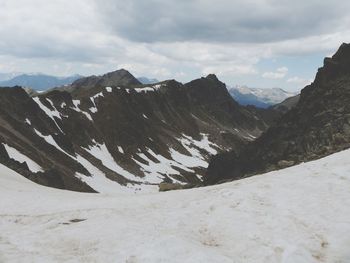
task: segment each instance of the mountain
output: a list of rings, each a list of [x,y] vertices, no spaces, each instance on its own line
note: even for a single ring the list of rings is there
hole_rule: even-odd
[[[307,262],[349,262],[349,243],[350,223],[350,151],[347,150],[322,159],[271,173],[215,186],[163,193],[135,195],[131,194],[119,194],[107,195],[85,194],[48,188],[36,184],[0,164],[0,203],[1,221],[0,262],[141,262],[145,263],[164,262],[176,263],[181,262],[223,263],[242,262],[246,263]]]
[[[3,87],[21,86],[31,88],[35,90],[40,90],[40,91],[49,89],[50,88],[61,86],[65,85],[70,84],[74,81],[82,77],[83,76],[77,75],[66,77],[57,77],[48,75],[40,74],[20,74],[22,75],[15,76],[15,77],[8,80],[0,81],[0,86]]]
[[[241,106],[231,98],[224,83],[220,82],[214,74],[184,84],[171,80],[151,85],[143,85],[126,70],[119,70],[100,76],[93,76],[79,79],[71,84],[31,97],[20,87],[0,89],[0,162],[33,181],[47,186],[84,192],[151,191],[157,190],[160,184],[194,185],[201,184],[210,156],[228,149],[237,150],[259,136],[273,121],[269,110],[264,111]]]
[[[97,86],[101,87],[114,86],[122,86],[133,87],[142,85],[142,83],[135,78],[131,73],[124,69],[120,69],[112,72],[107,73],[101,76],[91,76],[78,79],[71,84],[63,87],[54,88],[57,90],[61,90],[69,92],[76,94],[83,92],[89,91]]]
[[[295,95],[297,96],[290,97],[286,99],[280,103],[272,106],[270,108],[274,110],[282,113],[282,114],[287,112],[296,106],[299,101],[300,97],[300,95]]]
[[[22,75],[22,73],[14,72],[12,73],[0,73],[0,82],[2,81],[6,81],[11,79],[19,75]]]
[[[160,82],[160,81],[156,79],[152,79],[145,77],[140,77],[138,78],[137,78],[139,82],[141,82],[143,84],[154,84]]]
[[[280,103],[288,98],[297,95],[294,93],[285,91],[285,90],[278,88],[263,89],[261,88],[250,88],[246,86],[236,86],[228,88],[229,92],[234,99],[240,104],[245,106],[246,105],[253,105],[260,108],[267,108],[273,105]]]
[[[228,179],[236,179],[263,172],[278,169],[309,160],[313,160],[350,147],[350,44],[343,44],[332,58],[325,58],[323,67],[319,69],[314,82],[302,90],[299,101],[296,106],[286,113],[259,138],[252,143],[242,148],[240,152],[231,152],[215,156],[210,163],[205,182],[209,184]]]

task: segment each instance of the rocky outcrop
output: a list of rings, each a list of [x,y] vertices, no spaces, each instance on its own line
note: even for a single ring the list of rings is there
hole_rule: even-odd
[[[261,137],[241,150],[218,155],[213,158],[209,166],[205,183],[210,184],[225,180],[237,179],[259,173],[285,167],[305,161],[313,160],[350,147],[350,44],[343,44],[333,57],[324,59],[324,66],[319,69],[314,82],[302,90],[299,101],[296,106],[282,116],[280,120],[269,128]]]

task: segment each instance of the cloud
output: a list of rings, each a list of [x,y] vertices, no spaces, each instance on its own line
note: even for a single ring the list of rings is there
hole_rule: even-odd
[[[298,87],[296,88],[302,88],[312,83],[312,80],[310,79],[306,79],[295,76],[296,77],[294,77],[287,79],[287,82],[293,84],[294,84]]]
[[[282,68],[278,68],[275,72],[266,72],[262,74],[263,79],[264,78],[273,79],[282,79],[286,76],[288,72],[288,68],[286,67],[280,67]]]
[[[185,1],[163,0],[151,0],[147,1],[131,0],[127,1],[115,0],[106,0],[102,2],[96,0],[95,4],[102,18],[112,31],[125,38],[135,42],[171,42],[182,41],[242,43],[266,43],[283,41],[298,38],[323,34],[333,31],[344,30],[349,20],[348,13],[350,5],[350,1],[339,1],[337,5],[333,1],[305,0],[296,0],[292,1],[286,0],[218,0],[214,3],[210,0],[189,0]]]
[[[0,51],[1,71],[19,71],[29,72],[42,71],[49,74],[62,75],[75,73],[86,74],[99,74],[125,66],[135,74],[159,78],[178,78],[183,82],[210,73],[215,73],[233,81],[241,76],[247,79],[261,77],[256,67],[260,61],[285,56],[302,56],[312,53],[323,52],[327,54],[334,51],[343,42],[350,39],[350,32],[345,26],[349,24],[348,14],[350,2],[344,0],[336,5],[325,1],[321,2],[315,0],[305,1],[297,0],[293,2],[282,0],[219,0],[215,2],[207,0],[172,1],[168,0],[131,1],[111,0],[59,0],[55,1],[37,0],[1,0],[0,19]],[[285,72],[266,72],[265,77],[280,78]]]

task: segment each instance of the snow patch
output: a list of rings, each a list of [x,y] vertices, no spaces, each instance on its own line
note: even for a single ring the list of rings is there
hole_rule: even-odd
[[[170,153],[173,160],[187,167],[191,168],[200,167],[204,167],[204,168],[208,167],[208,162],[204,160],[203,159],[201,155],[197,152],[192,151],[193,156],[186,155],[179,152],[171,148],[170,149]]]
[[[105,194],[128,193],[135,192],[135,190],[126,186],[123,186],[118,183],[107,178],[104,173],[92,164],[87,160],[81,156],[77,154],[76,160],[83,166],[88,170],[91,175],[92,176],[86,176],[82,174],[78,173],[76,173],[76,177],[86,183],[95,190],[100,193]]]
[[[140,166],[142,170],[146,175],[146,181],[153,183],[160,183],[164,180],[164,175],[166,175],[172,179],[173,183],[179,183],[183,184],[184,183],[172,177],[172,175],[180,175],[179,171],[175,169],[177,167],[185,171],[190,172],[195,172],[189,169],[183,165],[173,160],[170,160],[161,155],[154,153],[151,149],[147,149],[147,152],[155,158],[159,162],[155,162],[150,159],[143,153],[136,154],[145,161],[148,163],[146,164],[140,162],[133,158],[134,161]]]
[[[97,144],[93,146],[91,146],[87,149],[85,148],[89,153],[102,162],[104,166],[117,173],[128,179],[136,182],[140,181],[140,177],[137,177],[126,170],[117,164],[113,157],[108,150],[105,144],[101,144]]]
[[[155,90],[159,90],[161,88],[166,86],[166,84],[157,84],[153,86],[152,86]]]
[[[137,88],[133,89],[138,93],[141,93],[154,92],[154,89],[150,87],[146,87],[142,88]]]
[[[60,127],[57,123],[54,117],[56,117],[62,120],[61,114],[55,107],[53,103],[50,99],[46,98],[46,99],[50,104],[53,108],[55,110],[52,110],[47,107],[41,102],[39,97],[34,97],[33,99],[41,109],[42,110],[43,110],[48,117],[52,119],[60,131],[64,134]],[[63,117],[68,117],[66,116],[65,116]]]
[[[124,151],[122,147],[120,146],[118,146],[118,151],[123,154],[124,154]]]
[[[3,144],[4,146],[10,158],[11,158],[21,163],[26,162],[27,165],[30,171],[35,173],[44,171],[43,170],[42,167],[39,165],[34,161],[25,155],[20,152],[16,149],[4,143]]]
[[[29,125],[31,125],[31,121],[27,118],[25,119],[25,123],[27,123]]]
[[[80,100],[72,100],[72,102],[74,106],[73,108],[72,106],[72,109],[78,112],[83,114],[91,121],[93,121],[92,116],[87,112],[83,111],[79,108],[80,102],[81,104]]]
[[[43,135],[43,134],[34,128],[34,132],[40,137],[44,139],[45,141],[53,146],[70,157],[76,158],[72,156],[60,147],[56,142],[52,136],[53,135],[46,135],[48,136]]]

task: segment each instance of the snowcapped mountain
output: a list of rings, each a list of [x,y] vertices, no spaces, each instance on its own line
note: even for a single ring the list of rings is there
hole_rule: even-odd
[[[7,87],[20,86],[30,88],[41,91],[44,90],[65,85],[70,84],[74,81],[82,77],[83,76],[77,75],[75,75],[67,77],[59,77],[42,74],[38,73],[39,74],[22,74],[14,76],[13,78],[0,81],[0,87]]]
[[[244,105],[253,105],[260,108],[267,108],[273,105],[280,103],[288,98],[296,95],[296,93],[288,92],[282,89],[278,88],[268,88],[264,89],[260,88],[250,88],[246,86],[236,86],[228,88],[230,94],[239,104]]]
[[[231,262],[254,263],[259,262],[274,263],[283,262],[288,263],[349,262],[350,224],[350,151],[346,150],[319,160],[303,164],[290,168],[233,182],[210,187],[163,193],[138,195],[122,194],[107,195],[78,193],[43,187],[32,182],[6,167],[0,164],[0,234],[0,262],[186,262],[222,263]]]
[[[157,191],[160,184],[194,185],[201,184],[211,156],[228,149],[238,149],[246,143],[255,139],[271,124],[272,119],[262,112],[240,106],[230,96],[224,83],[220,82],[214,74],[183,84],[172,80],[150,85],[143,85],[131,74],[125,70],[119,70],[100,76],[92,76],[76,80],[70,85],[54,89],[42,94],[34,94],[32,98],[21,88],[0,88],[0,117],[1,121],[0,138],[0,162],[35,182],[53,187],[78,191],[107,193],[125,191]]]

